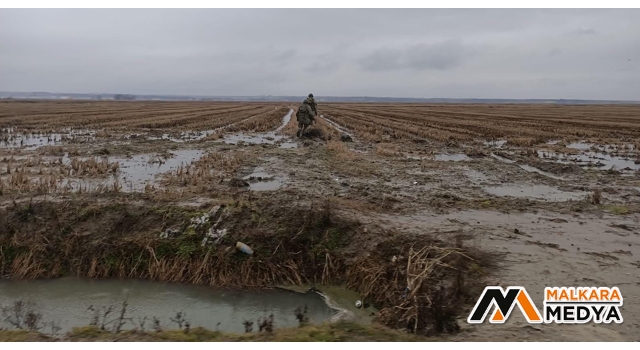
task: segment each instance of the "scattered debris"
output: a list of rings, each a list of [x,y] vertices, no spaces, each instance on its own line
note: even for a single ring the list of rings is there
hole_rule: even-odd
[[[173,229],[169,228],[162,232],[161,232],[159,237],[162,239],[170,238],[174,238],[179,236],[181,235],[181,231],[176,229]]]
[[[202,244],[200,245],[205,246],[209,241],[209,239],[214,239],[213,244],[218,244],[223,237],[227,235],[227,229],[215,229],[215,227],[211,227],[203,239]]]
[[[241,242],[237,242],[236,247],[236,249],[248,255],[252,255],[253,254],[253,250],[247,245]]]

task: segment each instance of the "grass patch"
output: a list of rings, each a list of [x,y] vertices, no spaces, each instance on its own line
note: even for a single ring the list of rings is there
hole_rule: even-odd
[[[51,339],[45,335],[40,333],[23,330],[0,330],[0,342],[23,342],[30,341],[39,342],[49,340],[47,339]]]
[[[606,209],[607,210],[613,214],[618,215],[625,215],[630,213],[630,209],[626,206],[616,205],[609,205],[611,206],[607,206]]]

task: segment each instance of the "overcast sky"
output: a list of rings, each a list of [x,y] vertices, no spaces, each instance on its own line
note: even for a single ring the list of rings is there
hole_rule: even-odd
[[[0,91],[94,92],[99,93],[222,95],[314,95],[475,98],[560,98],[640,100],[640,10],[440,10],[436,9],[382,10],[213,10],[18,10],[0,9]]]

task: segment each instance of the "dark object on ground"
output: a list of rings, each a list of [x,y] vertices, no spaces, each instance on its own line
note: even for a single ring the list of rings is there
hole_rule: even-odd
[[[342,142],[353,142],[353,140],[351,136],[347,134],[342,134],[340,138]]]
[[[317,138],[324,139],[324,135],[321,129],[317,128],[309,128],[311,129],[307,129],[302,136],[302,137],[309,138]]]
[[[234,178],[229,181],[229,186],[234,187],[248,187],[249,185],[247,182],[241,179],[237,178]]]

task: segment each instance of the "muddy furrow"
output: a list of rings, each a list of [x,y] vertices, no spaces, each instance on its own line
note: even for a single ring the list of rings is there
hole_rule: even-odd
[[[340,125],[334,121],[323,115],[318,116],[327,122],[332,126],[339,132],[343,134],[345,134],[351,137],[355,142],[355,138],[352,132],[345,127],[344,127]]]

